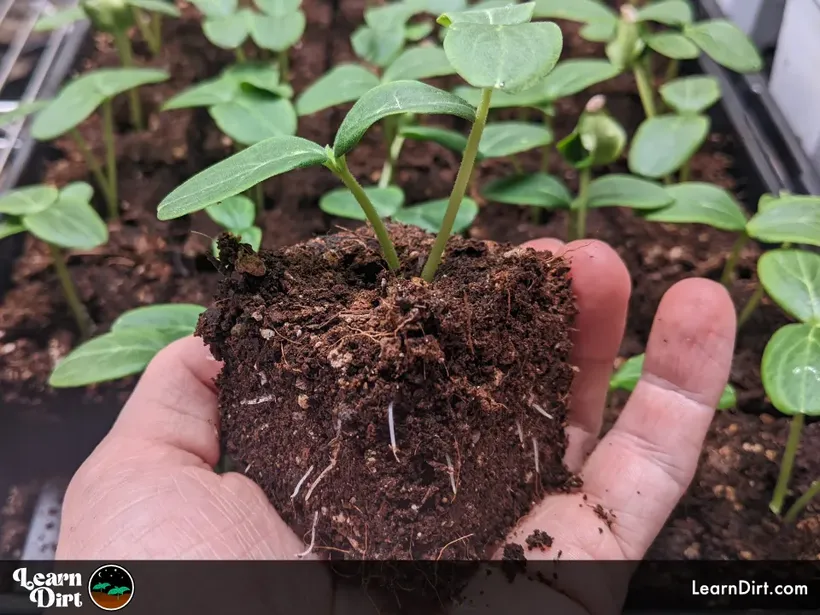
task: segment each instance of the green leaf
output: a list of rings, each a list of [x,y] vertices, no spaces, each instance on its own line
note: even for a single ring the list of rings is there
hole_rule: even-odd
[[[231,101],[236,92],[236,88],[222,76],[218,78],[203,81],[173,96],[162,105],[162,111],[196,107],[211,106]]]
[[[594,42],[610,42],[615,38],[617,31],[617,21],[595,21],[583,25],[579,32],[580,36],[586,40]]]
[[[325,149],[313,142],[295,136],[284,136],[271,138],[251,146],[195,175],[174,190],[159,204],[157,215],[159,220],[169,220],[183,216],[240,193],[271,177],[296,169],[321,164],[327,160]]]
[[[626,69],[630,67],[639,59],[645,48],[645,43],[641,36],[641,29],[639,25],[633,22],[629,22],[621,19],[616,26],[616,35],[606,46],[606,55],[612,63],[622,69]]]
[[[479,145],[479,150],[484,158],[501,158],[547,145],[553,141],[553,132],[542,125],[517,121],[508,121],[487,124],[481,137]]]
[[[117,333],[127,329],[142,328],[148,328],[170,330],[176,330],[181,338],[194,334],[200,315],[207,309],[203,306],[192,304],[158,304],[132,309],[122,314],[115,320],[111,327],[111,331]]]
[[[108,229],[96,210],[85,200],[61,196],[58,200],[46,209],[39,212],[23,216],[21,222],[33,235],[42,240],[61,247],[73,249],[90,249],[102,245],[108,241]]]
[[[661,32],[656,34],[651,34],[645,35],[644,40],[649,47],[658,53],[666,57],[679,60],[688,59],[695,59],[699,57],[701,53],[701,49],[685,36],[676,32]]]
[[[692,23],[693,19],[692,9],[686,0],[661,0],[642,7],[637,11],[637,22],[653,21],[670,26],[680,26]]]
[[[727,384],[718,402],[717,410],[723,410],[733,408],[737,405],[737,396],[736,391],[731,384]]]
[[[425,141],[431,141],[458,153],[462,153],[466,147],[467,143],[467,137],[457,131],[435,127],[422,126],[418,125],[409,125],[401,128],[400,133],[403,137],[416,140]],[[479,150],[476,160],[483,159]]]
[[[761,71],[763,67],[763,60],[755,46],[745,33],[730,21],[723,19],[717,19],[700,22],[684,28],[684,34],[697,45],[716,62],[734,71],[744,73]]]
[[[296,107],[300,116],[309,115],[334,106],[358,100],[364,94],[379,85],[379,78],[365,68],[355,64],[344,64],[338,66],[327,73],[305,90],[297,100]]]
[[[404,50],[400,56],[388,66],[383,75],[382,82],[388,82],[402,80],[418,80],[455,74],[455,70],[450,63],[443,49],[437,46],[419,46]]]
[[[231,81],[239,86],[231,88],[234,93],[246,86],[250,86],[281,97],[290,98],[293,93],[292,88],[287,84],[281,82],[279,71],[275,65],[263,61],[261,62],[248,62],[232,65],[224,71],[221,79],[230,85]]]
[[[72,182],[61,189],[59,193],[59,197],[89,202],[92,200],[94,193],[93,187],[85,182],[80,181],[76,182]]]
[[[454,115],[470,121],[475,120],[475,109],[462,99],[454,95],[418,81],[398,81],[380,85],[364,94],[355,104],[343,121],[335,137],[333,148],[336,157],[346,154],[358,143],[365,133],[372,125],[388,116],[407,113],[422,114],[443,114]]]
[[[401,209],[392,217],[393,221],[418,227],[430,233],[439,233],[448,204],[448,199],[439,199],[411,207]],[[478,206],[474,200],[465,197],[462,201],[455,219],[452,234],[458,234],[467,230],[478,214]]]
[[[345,188],[340,188],[327,193],[321,197],[319,204],[321,210],[329,215],[363,221],[367,219],[361,207],[352,194]],[[364,191],[374,206],[380,218],[390,218],[403,206],[405,197],[403,191],[397,187],[391,186],[386,188],[372,187],[365,187]]]
[[[268,15],[284,15],[291,14],[300,10],[302,4],[302,0],[254,0],[254,4],[264,13]]]
[[[674,80],[663,85],[659,91],[662,98],[666,104],[680,114],[697,114],[701,113],[716,103],[721,98],[721,88],[717,79],[710,76],[692,76]]]
[[[425,21],[423,22],[415,23],[405,26],[405,38],[410,41],[418,42],[428,37],[434,30],[433,22]]]
[[[512,94],[499,90],[495,91],[492,96],[490,103],[490,109],[524,107],[540,108],[549,101],[544,100],[545,95],[541,90],[538,84],[536,86],[521,92]],[[481,101],[481,89],[468,86],[457,86],[452,92],[462,98],[476,108]]]
[[[226,229],[243,229],[253,226],[256,214],[256,208],[254,204],[248,197],[241,195],[236,195],[219,202],[208,206],[205,211],[211,219],[221,226]]]
[[[44,108],[51,102],[47,100],[38,100],[27,103],[22,103],[10,111],[0,113],[0,128],[3,128]]]
[[[367,26],[359,26],[351,36],[351,44],[358,57],[378,67],[385,67],[394,61],[404,47],[404,27],[400,26],[387,30],[378,29]]]
[[[403,28],[414,12],[414,9],[406,3],[402,2],[395,2],[384,5],[367,8],[364,12],[364,19],[367,26],[379,30],[395,30],[398,28]]]
[[[12,191],[0,196],[0,214],[5,214],[17,216],[36,213],[44,210],[56,202],[59,196],[59,192],[56,187],[45,185],[34,185],[25,187]]]
[[[37,21],[34,27],[34,32],[42,32],[54,30],[75,22],[86,18],[85,12],[81,6],[77,5],[72,7],[60,10],[42,17]]]
[[[510,3],[500,7],[482,8],[472,8],[459,12],[447,12],[438,17],[437,23],[448,28],[455,23],[465,23],[495,25],[513,25],[526,23],[531,21],[535,5],[534,1],[521,4]]]
[[[649,118],[641,124],[635,136],[629,152],[629,168],[633,173],[653,178],[662,178],[680,169],[698,150],[706,140],[710,129],[710,121],[708,117],[696,115],[670,115]]]
[[[595,166],[602,166],[613,163],[620,158],[627,141],[627,135],[620,123],[605,112],[605,111],[592,113],[587,111],[583,114],[574,132],[557,144],[557,148],[566,161],[578,169],[589,168]]]
[[[761,375],[764,388],[773,405],[781,412],[788,415],[803,414],[811,416],[820,415],[820,349],[820,327],[804,324],[790,324],[779,329],[771,338],[764,351],[761,367]]]
[[[538,18],[550,18],[563,19],[587,23],[609,23],[614,24],[618,19],[617,15],[613,10],[596,0],[536,0],[534,16]]]
[[[249,18],[248,13],[251,13],[247,9],[243,9],[237,12],[223,16],[206,18],[203,24],[203,31],[208,40],[216,46],[221,48],[230,50],[235,49],[242,45],[248,37],[250,25],[254,20]]]
[[[238,7],[238,0],[189,0],[195,6],[205,15],[209,17],[220,17],[229,15],[235,13]]]
[[[672,203],[673,199],[661,185],[644,179],[628,175],[610,174],[594,180],[589,186],[587,206],[591,208],[596,207],[621,206],[637,209],[656,209]]]
[[[255,15],[250,24],[249,33],[254,42],[261,48],[278,52],[282,52],[290,48],[300,40],[305,30],[306,24],[305,14],[301,11],[278,15]]]
[[[472,86],[480,88],[492,88],[514,93],[526,90],[548,75],[556,65],[562,50],[562,34],[560,28],[552,22],[538,22],[513,25],[490,25],[467,23],[455,23],[448,28],[444,43],[444,48],[448,58],[460,76]]]
[[[573,59],[559,62],[550,74],[533,89],[543,92],[543,98],[541,102],[552,101],[577,94],[596,84],[606,81],[620,74],[621,70],[607,60],[597,59]]]
[[[258,251],[261,244],[262,236],[262,231],[259,227],[254,226],[244,229],[228,229],[229,233],[237,238],[240,243],[248,244],[254,252]],[[219,258],[219,251],[217,239],[212,240],[212,249],[213,255],[217,258]]]
[[[507,204],[538,207],[550,209],[568,209],[572,201],[572,195],[559,178],[543,173],[537,173],[529,175],[506,177],[492,181],[482,189],[482,195],[488,200]]]
[[[767,243],[793,243],[820,246],[820,203],[815,199],[805,199],[769,207],[753,216],[746,228],[747,232],[751,237]]]
[[[297,126],[297,118],[295,109],[289,100],[272,96],[259,91],[240,91],[233,100],[209,108],[209,113],[222,131],[236,142],[247,146],[276,136],[289,136],[295,134]]]
[[[131,6],[147,11],[161,14],[172,17],[179,17],[181,13],[177,7],[171,2],[163,0],[127,0],[127,3]]]
[[[17,234],[26,230],[24,226],[18,222],[11,221],[7,220],[0,220],[0,239],[11,236]]]
[[[82,344],[57,364],[49,379],[49,385],[55,388],[78,387],[90,384],[114,380],[142,372],[148,364],[158,352],[181,336],[173,329],[167,331],[151,327],[141,327],[126,329],[105,334]]]
[[[86,73],[68,83],[50,103],[36,117],[32,126],[31,133],[34,138],[41,141],[51,140],[67,132],[78,125],[87,118],[106,100],[126,91],[143,85],[165,81],[169,78],[169,74],[162,70],[143,68],[117,68],[113,69],[102,69]]]
[[[656,222],[677,223],[689,224],[694,223],[706,224],[715,228],[728,231],[739,232],[744,230],[747,220],[740,205],[729,192],[712,184],[692,182],[666,187],[667,192],[673,199],[672,205],[644,214],[645,219]]]
[[[766,292],[783,310],[796,319],[807,324],[820,325],[820,254],[801,250],[770,250],[760,257],[757,268],[759,278]]]

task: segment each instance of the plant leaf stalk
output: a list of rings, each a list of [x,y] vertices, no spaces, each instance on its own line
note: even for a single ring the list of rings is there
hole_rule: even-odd
[[[758,282],[757,288],[744,307],[738,317],[737,324],[737,328],[740,329],[749,319],[760,303],[765,294],[765,290],[760,282]]]
[[[113,220],[118,217],[118,186],[117,177],[116,154],[114,141],[112,100],[109,98],[102,104],[103,118],[103,134],[106,151],[106,157],[107,177],[109,184],[109,193],[110,198],[106,199],[109,212],[109,219]]]
[[[119,29],[113,31],[115,45],[121,60],[122,65],[127,68],[132,68],[134,64],[131,46],[125,30]],[[134,129],[139,131],[144,129],[141,105],[137,89],[132,88],[129,92],[129,99],[131,119]]]
[[[289,49],[285,49],[277,54],[277,60],[280,76],[280,80],[285,82],[289,81]]]
[[[144,14],[136,8],[132,6],[132,14],[142,37],[153,56],[157,56],[161,50],[161,39],[156,35],[155,16],[153,13],[147,21]]]
[[[721,282],[728,290],[734,280],[736,267],[742,250],[749,241],[749,237],[744,231],[736,241],[733,247],[729,257],[726,262],[721,278]]]
[[[586,223],[589,188],[592,177],[592,169],[588,167],[580,170],[579,183],[579,193],[572,207],[575,217],[574,224],[571,224],[568,235],[570,240],[575,240],[584,238],[586,231]]]
[[[378,188],[386,188],[392,183],[395,172],[395,168],[402,148],[406,139],[399,134],[398,121],[392,121],[396,118],[390,117],[385,119],[385,131],[386,141],[388,145],[388,155],[384,163],[380,176],[378,184]]]
[[[87,143],[78,130],[75,127],[70,133],[86,163],[97,183],[99,188],[103,194],[105,200],[109,211],[118,211],[116,198],[111,192],[111,185],[102,168],[99,162],[90,149]]]
[[[795,414],[791,420],[789,435],[781,463],[780,472],[769,508],[775,515],[780,515],[788,489],[789,482],[791,478],[793,467],[801,436],[801,434],[805,419],[803,414]]]
[[[641,60],[636,60],[633,66],[633,70],[640,98],[647,118],[652,118],[657,115],[657,111],[654,92],[652,86],[650,77],[646,67]]]
[[[91,331],[91,323],[90,318],[82,302],[79,297],[66,265],[64,256],[59,247],[51,243],[47,243],[59,281],[80,333],[83,339],[88,338]]]
[[[482,92],[481,100],[477,109],[476,118],[470,132],[461,163],[442,224],[422,272],[422,278],[428,283],[432,281],[441,262],[447,242],[451,234],[455,219],[469,183],[477,155],[480,141],[486,124],[493,90],[492,88],[484,88]]]
[[[806,492],[790,507],[783,520],[785,524],[791,524],[795,522],[800,512],[805,509],[808,505],[815,497],[820,496],[820,480],[815,480]]]

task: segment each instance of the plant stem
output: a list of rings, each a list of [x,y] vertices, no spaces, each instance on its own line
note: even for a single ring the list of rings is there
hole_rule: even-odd
[[[132,6],[132,14],[142,37],[146,44],[147,44],[152,55],[155,56],[159,54],[161,46],[161,42],[156,38],[152,22],[147,22],[144,18],[144,14],[136,8]],[[153,20],[153,16],[149,19]]]
[[[124,30],[115,30],[113,33],[115,44],[123,66],[129,68],[134,66],[132,51],[130,42]],[[144,129],[141,105],[137,89],[133,88],[128,92],[129,96],[131,119],[134,129],[140,131]]]
[[[684,163],[684,164],[679,173],[679,183],[689,182],[691,175],[691,158]]]
[[[809,488],[792,506],[788,511],[783,520],[785,524],[790,524],[795,522],[800,512],[807,507],[811,500],[820,495],[820,480],[815,480]]]
[[[110,184],[104,173],[99,162],[93,154],[78,130],[74,127],[70,132],[88,167],[95,179],[105,199],[109,209],[116,209],[116,200],[110,192]]]
[[[654,94],[650,78],[645,66],[640,61],[636,61],[633,67],[633,70],[641,101],[647,118],[655,117],[656,113],[656,108]]]
[[[253,190],[255,205],[256,203],[257,215],[259,216],[263,215],[265,210],[264,203],[264,195],[263,184],[260,182],[254,186]]]
[[[801,433],[804,422],[804,414],[797,414],[792,417],[791,422],[789,435],[781,463],[781,467],[779,476],[769,508],[775,515],[780,515],[787,492],[797,451],[799,447]]]
[[[384,128],[386,141],[388,150],[388,154],[383,165],[378,184],[379,188],[386,188],[392,183],[396,165],[402,148],[406,138],[399,135],[398,117],[390,116],[385,120]]]
[[[720,281],[728,290],[734,280],[736,267],[741,251],[749,241],[749,237],[744,231],[738,238],[735,243],[725,265]]]
[[[247,58],[244,51],[241,47],[237,47],[234,51],[234,52],[237,62],[241,63],[245,63],[247,60]]]
[[[541,165],[541,171],[547,172],[549,168],[549,159],[550,145],[546,145],[542,148]],[[552,130],[552,124],[550,116],[546,113],[543,113],[543,123],[546,129]]]
[[[115,145],[114,140],[112,102],[110,98],[105,100],[102,106],[103,114],[103,134],[106,151],[107,176],[109,183],[109,193],[110,197],[107,201],[109,212],[109,219],[114,221],[118,216],[118,188]]]
[[[671,81],[677,78],[679,73],[680,64],[679,60],[671,59],[667,67],[665,78],[665,82]]]
[[[280,75],[280,81],[285,82],[289,82],[289,58],[288,54],[290,50],[286,49],[280,52],[279,51],[277,58]]]
[[[579,193],[577,198],[573,204],[573,209],[575,213],[575,222],[570,229],[570,240],[583,239],[586,232],[586,221],[589,185],[591,181],[592,173],[591,168],[581,169],[579,183]]]
[[[749,319],[756,309],[765,294],[765,290],[760,282],[758,280],[758,285],[753,295],[746,304],[738,317],[737,328],[740,329]]]
[[[534,225],[538,225],[542,224],[542,212],[544,210],[540,207],[536,207],[532,206],[530,207],[531,213],[531,223]]]
[[[451,234],[455,219],[462,201],[474,167],[480,141],[487,119],[493,88],[484,88],[482,92],[481,101],[477,109],[476,118],[471,129],[457,176],[449,200],[447,209],[440,229],[422,272],[422,278],[428,283],[432,281],[441,262],[445,248]]]
[[[150,15],[150,23],[152,31],[154,38],[157,43],[157,52],[161,51],[162,43],[162,18],[160,14],[156,12],[152,12]]]
[[[391,271],[397,271],[401,266],[394,246],[387,230],[377,211],[360,184],[350,172],[344,155],[336,160],[335,164],[330,168],[352,193],[363,210],[375,233],[380,244],[385,258]]]
[[[63,290],[66,299],[74,317],[80,333],[83,339],[87,338],[90,334],[91,327],[90,322],[90,318],[84,306],[79,297],[66,265],[64,257],[60,249],[51,243],[47,243],[51,254],[55,270]]]

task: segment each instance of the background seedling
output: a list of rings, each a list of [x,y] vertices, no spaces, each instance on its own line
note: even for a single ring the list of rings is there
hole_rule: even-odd
[[[227,231],[251,246],[252,250],[257,251],[261,243],[262,235],[262,230],[254,225],[255,213],[255,207],[253,202],[245,196],[237,195],[226,199],[221,202],[208,206],[205,210],[211,219]],[[213,240],[212,249],[214,256],[218,257],[217,241]]]
[[[4,217],[0,222],[0,238],[27,231],[47,244],[52,257],[54,267],[66,299],[81,335],[86,338],[91,332],[91,320],[78,294],[67,267],[62,249],[92,249],[108,242],[108,231],[104,222],[90,204],[93,194],[91,186],[83,182],[69,184],[61,190],[45,185],[28,186],[8,193],[0,197],[0,214]]]
[[[78,387],[117,379],[142,372],[148,364],[159,351],[176,340],[193,334],[199,317],[206,308],[191,304],[161,304],[152,306],[137,308],[124,313],[112,325],[110,332],[85,342],[57,363],[49,379],[49,385],[56,388]]]

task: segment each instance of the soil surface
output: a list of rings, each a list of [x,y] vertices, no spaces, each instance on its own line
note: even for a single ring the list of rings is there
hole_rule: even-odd
[[[110,244],[96,250],[68,253],[69,268],[100,333],[124,310],[156,302],[193,302],[209,306],[220,278],[206,256],[211,241],[191,230],[214,236],[218,231],[204,214],[169,223],[156,221],[155,205],[180,182],[233,151],[231,141],[220,135],[204,109],[157,113],[161,102],[188,85],[217,74],[234,60],[230,53],[212,47],[203,36],[197,10],[182,3],[183,19],[164,23],[164,48],[160,58],[151,59],[140,42],[135,45],[139,64],[168,68],[172,80],[140,90],[144,106],[149,113],[147,131],[131,132],[125,100],[117,101],[119,166],[122,218],[110,224]],[[820,503],[813,504],[794,529],[782,533],[768,506],[789,421],[772,408],[760,384],[759,366],[764,346],[775,330],[790,321],[767,299],[762,306],[739,334],[731,379],[738,392],[738,410],[720,414],[708,437],[698,477],[653,547],[652,556],[663,558],[817,558],[820,541]],[[43,476],[70,474],[109,426],[135,379],[65,393],[52,391],[45,383],[54,364],[79,342],[44,246],[28,237],[12,272],[12,285],[0,305],[0,411],[10,417],[11,431],[0,431],[0,455],[13,450],[14,459],[4,460],[2,482],[22,485],[30,479],[25,468],[35,468]],[[632,274],[633,289],[627,330],[621,350],[622,360],[643,351],[652,319],[662,294],[676,281],[697,275],[717,280],[734,239],[730,234],[699,225],[678,226],[647,223],[625,210],[613,208],[590,211],[588,236],[608,242],[618,250]],[[267,210],[260,224],[264,230],[263,245],[269,249],[289,246],[352,223],[327,217],[317,208],[320,195],[339,184],[322,168],[304,170],[266,182]],[[304,40],[291,52],[292,82],[297,94],[335,63],[355,60],[348,37],[360,22],[365,0],[326,1],[304,0],[308,23]],[[514,172],[510,161],[485,161],[475,173],[472,194],[480,204],[480,214],[467,234],[473,238],[515,243],[541,236],[565,237],[566,219],[563,213],[546,213],[534,223],[530,209],[485,202],[478,189],[488,180]],[[713,134],[692,163],[692,180],[710,181],[730,189],[751,211],[759,199],[740,145],[716,115]],[[437,146],[408,140],[401,155],[397,176],[410,204],[447,195],[458,167],[458,157]],[[633,78],[627,74],[558,103],[554,127],[557,140],[569,133],[590,95],[606,94],[610,111],[632,131],[643,118]],[[47,154],[44,179],[59,185],[76,180],[92,181],[72,140],[60,139]],[[350,166],[365,184],[376,180],[385,153],[379,129],[374,128],[350,157]],[[799,495],[820,472],[820,458],[808,454],[820,445],[820,426],[807,425],[792,488]],[[299,119],[299,134],[321,143],[329,143],[347,108],[342,107]],[[732,294],[739,308],[753,292],[758,245],[744,248]],[[91,41],[77,71],[118,65],[111,40],[101,34]],[[564,57],[604,57],[603,46],[580,39],[576,24],[560,21],[565,41]],[[578,179],[551,148],[547,167],[574,188]],[[91,117],[80,129],[98,156],[103,150],[98,119]],[[527,172],[542,168],[540,152],[518,157]],[[0,557],[21,549],[23,531],[17,540],[0,544]],[[614,420],[626,397],[616,394],[609,414]],[[430,118],[429,123],[463,128],[461,123]],[[1,534],[9,535],[7,518],[0,516]],[[32,443],[46,437],[50,445],[39,448]],[[447,87],[458,80],[442,79],[435,84]],[[510,118],[509,111],[498,111],[492,117]],[[21,238],[4,239],[4,249]],[[608,170],[624,171],[623,163]]]

